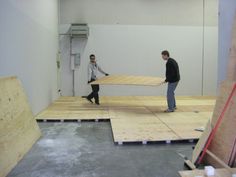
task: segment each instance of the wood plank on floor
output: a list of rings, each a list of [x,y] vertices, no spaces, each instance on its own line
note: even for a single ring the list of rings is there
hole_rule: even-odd
[[[181,177],[192,177],[201,176],[205,176],[204,170],[195,170],[191,171],[180,171],[179,173]],[[232,173],[230,172],[226,169],[215,169],[215,175],[211,177],[232,177]],[[233,169],[231,170],[236,173],[236,168],[235,168]]]

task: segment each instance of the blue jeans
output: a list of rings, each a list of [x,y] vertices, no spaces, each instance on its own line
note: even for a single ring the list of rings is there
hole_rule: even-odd
[[[174,92],[178,84],[178,82],[173,82],[175,83],[168,83],[167,96],[168,109],[172,111],[174,111],[174,110],[176,107],[175,93]]]

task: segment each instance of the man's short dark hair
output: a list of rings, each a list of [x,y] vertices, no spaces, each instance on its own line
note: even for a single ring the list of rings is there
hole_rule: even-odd
[[[92,54],[90,55],[90,59],[93,58],[95,58],[95,56],[96,55]]]
[[[168,56],[169,58],[170,55],[168,51],[167,50],[163,50],[165,51],[162,51],[162,55]]]

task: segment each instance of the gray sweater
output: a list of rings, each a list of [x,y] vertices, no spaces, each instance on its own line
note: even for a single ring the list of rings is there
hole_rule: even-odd
[[[88,81],[89,81],[93,80],[91,79],[96,80],[97,78],[98,71],[103,74],[105,75],[107,73],[103,71],[100,66],[96,63],[92,63],[90,62],[88,66]]]

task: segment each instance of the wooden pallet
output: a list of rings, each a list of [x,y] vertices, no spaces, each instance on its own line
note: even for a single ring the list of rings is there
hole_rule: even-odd
[[[16,77],[9,77],[7,78],[0,78],[0,176],[3,177],[7,175],[11,170],[22,158],[30,149],[40,136],[40,131],[38,126],[30,109],[27,99],[20,82]]]

